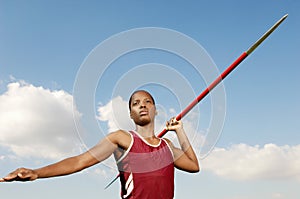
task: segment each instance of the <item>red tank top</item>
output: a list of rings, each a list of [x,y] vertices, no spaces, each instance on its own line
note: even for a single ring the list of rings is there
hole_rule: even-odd
[[[120,173],[121,189],[121,197],[124,199],[172,199],[174,196],[174,165],[172,152],[167,142],[163,139],[160,139],[159,145],[151,145],[144,140],[138,133],[131,131],[130,132],[132,139],[130,146],[125,153],[117,162],[118,168]]]

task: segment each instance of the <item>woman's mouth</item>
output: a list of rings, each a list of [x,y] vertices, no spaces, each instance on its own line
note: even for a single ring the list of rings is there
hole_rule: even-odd
[[[139,112],[140,116],[147,115],[148,113],[148,111],[144,110]]]

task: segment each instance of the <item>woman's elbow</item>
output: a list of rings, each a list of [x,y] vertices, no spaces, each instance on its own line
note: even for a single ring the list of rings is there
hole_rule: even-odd
[[[190,173],[196,173],[200,172],[200,168],[199,164],[195,164],[191,166],[190,166],[186,171]]]
[[[200,166],[198,164],[196,165],[195,166],[192,170],[191,173],[196,173],[200,172]]]

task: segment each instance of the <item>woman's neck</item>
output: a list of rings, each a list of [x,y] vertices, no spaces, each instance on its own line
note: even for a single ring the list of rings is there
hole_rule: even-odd
[[[142,126],[136,125],[136,129],[137,133],[139,133],[142,137],[147,138],[151,138],[155,137],[154,130],[154,124],[150,123],[150,124]]]

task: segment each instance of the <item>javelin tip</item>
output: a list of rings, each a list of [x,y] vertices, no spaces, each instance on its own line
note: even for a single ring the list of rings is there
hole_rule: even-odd
[[[288,16],[288,14],[285,15],[272,26],[261,38],[254,43],[254,45],[252,45],[246,52],[248,56],[250,54],[268,37]]]
[[[276,23],[280,23],[285,20],[288,16],[288,14],[286,14]]]

